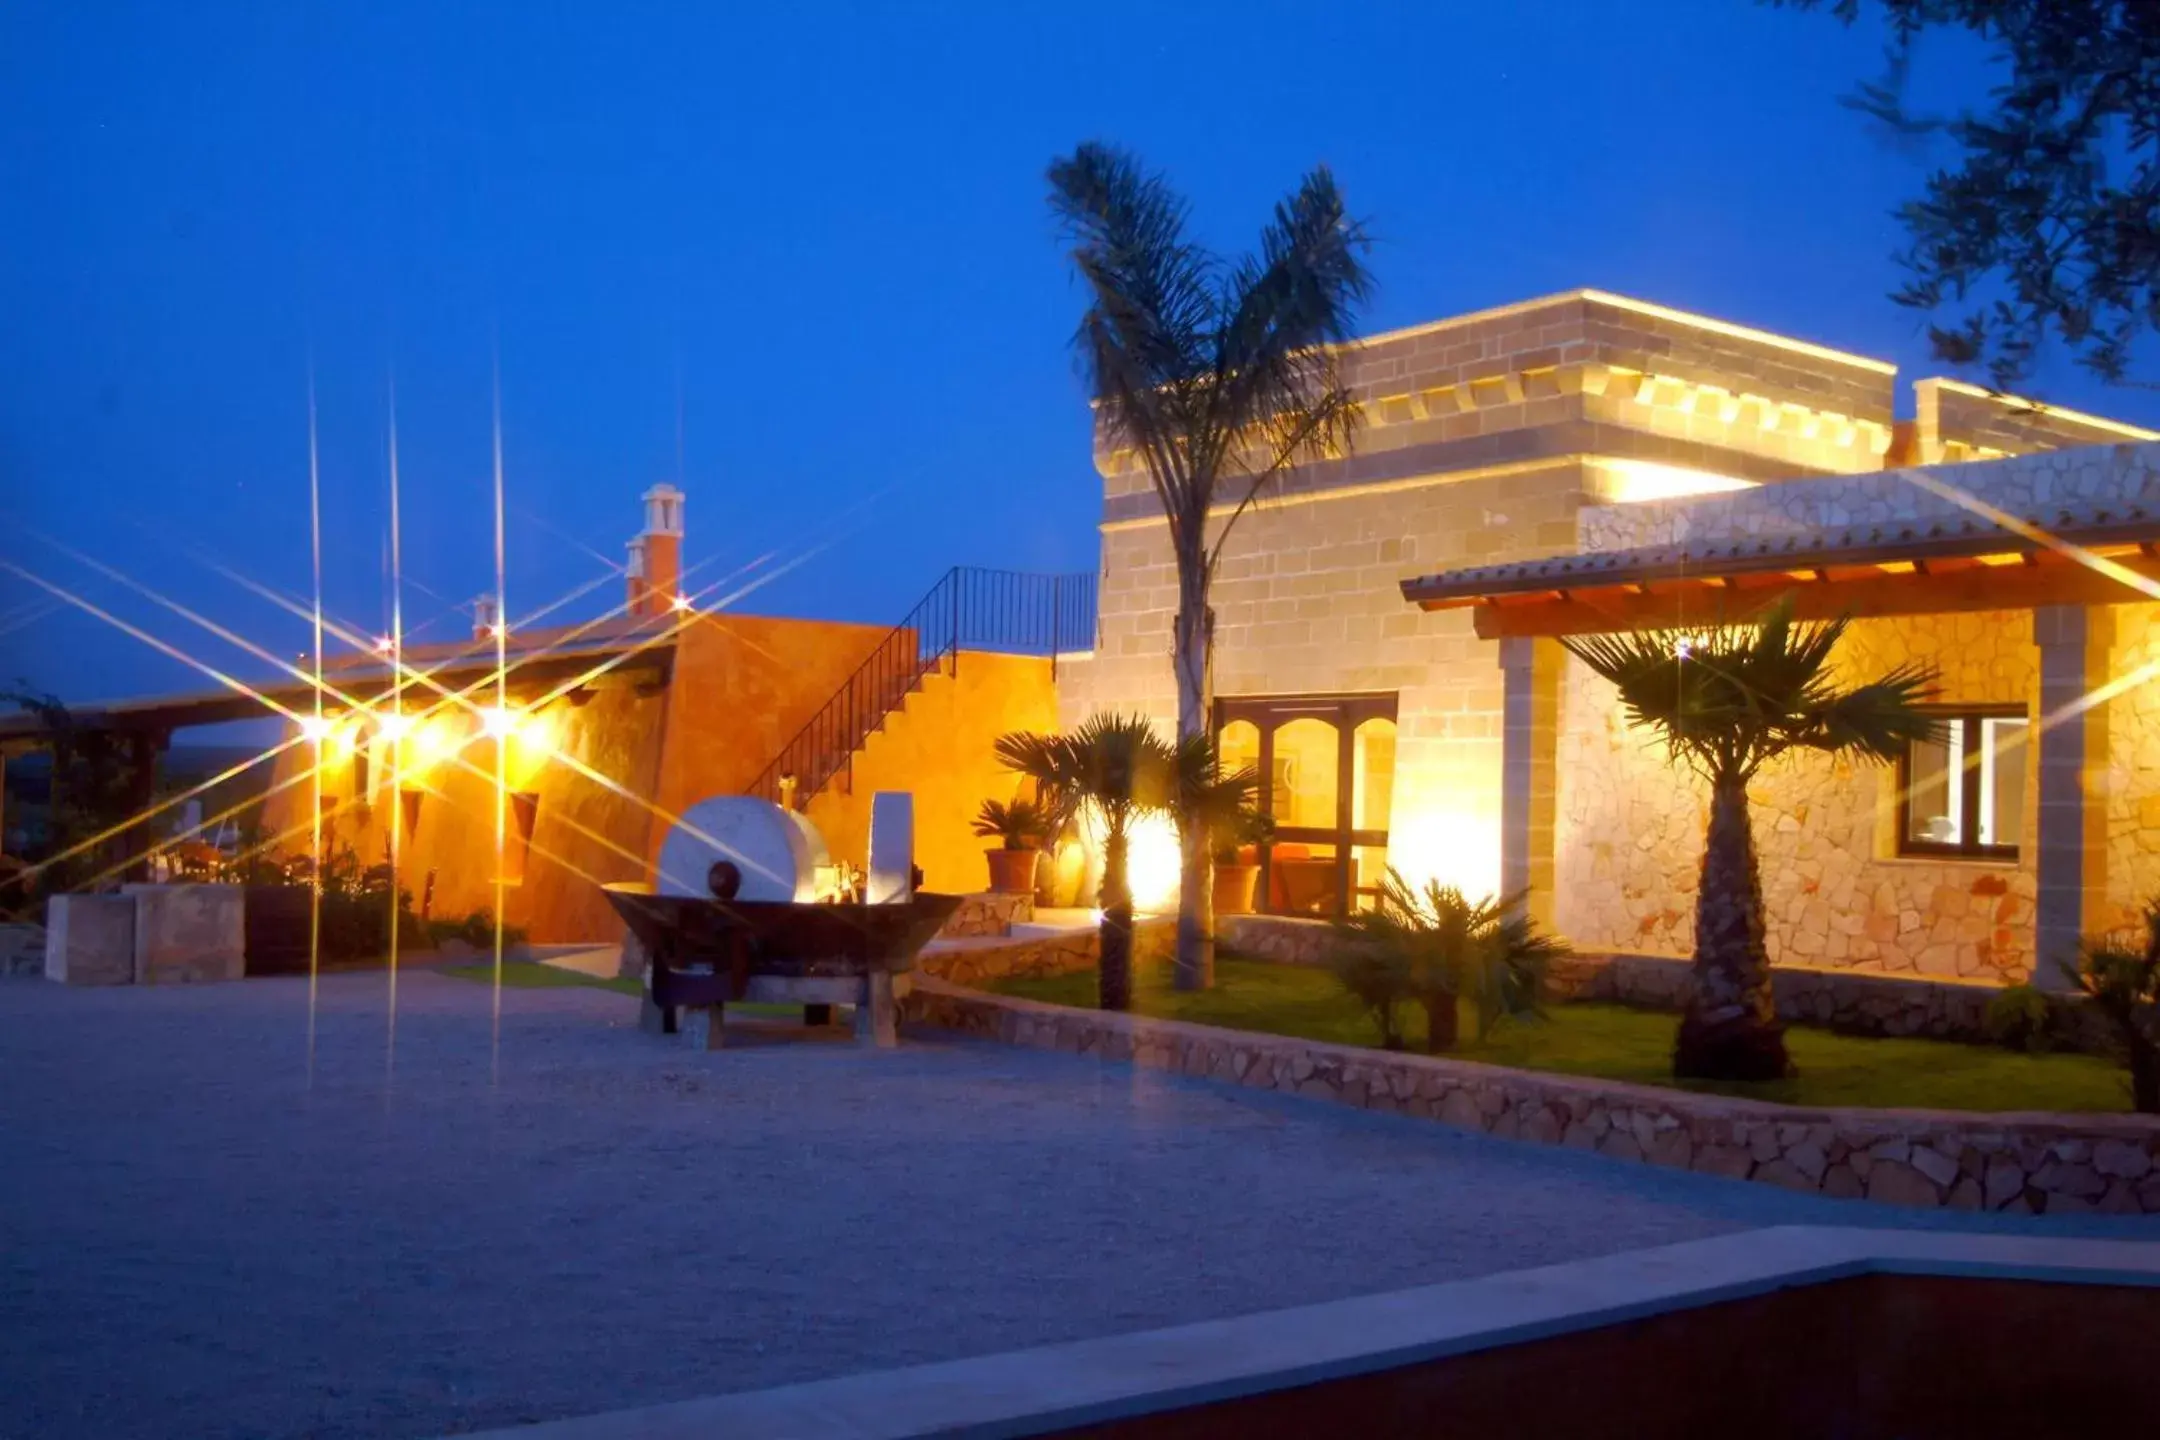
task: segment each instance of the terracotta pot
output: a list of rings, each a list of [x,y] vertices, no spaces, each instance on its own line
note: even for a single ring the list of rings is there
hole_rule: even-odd
[[[1031,894],[1035,891],[1035,876],[1040,854],[1035,850],[1010,850],[999,848],[986,851],[990,880],[990,888],[993,892]]]
[[[1240,915],[1252,913],[1259,867],[1255,864],[1229,864],[1217,863],[1214,868],[1213,889],[1213,908],[1216,915]]]

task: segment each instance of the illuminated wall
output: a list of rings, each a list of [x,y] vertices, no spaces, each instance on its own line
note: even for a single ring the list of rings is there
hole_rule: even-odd
[[[1055,731],[1058,710],[1047,658],[964,652],[954,673],[931,675],[856,757],[853,780],[848,789],[831,788],[804,807],[836,859],[866,865],[870,804],[876,790],[905,790],[914,793],[916,854],[928,888],[950,894],[984,890],[989,882],[983,851],[997,843],[971,834],[974,815],[984,799],[1010,800],[1021,792],[1021,781],[997,763],[992,748],[997,737],[1012,730]]]

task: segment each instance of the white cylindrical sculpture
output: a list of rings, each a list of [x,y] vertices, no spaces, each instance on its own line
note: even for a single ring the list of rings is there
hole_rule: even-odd
[[[668,833],[661,848],[655,887],[659,894],[711,898],[714,868],[722,862],[733,865],[740,883],[731,899],[807,903],[815,900],[815,872],[829,861],[823,839],[806,817],[752,796],[729,795],[710,798],[690,807]]]
[[[873,795],[870,824],[868,867],[864,898],[868,904],[906,903],[913,897],[913,822],[912,795],[908,792],[877,792]]]

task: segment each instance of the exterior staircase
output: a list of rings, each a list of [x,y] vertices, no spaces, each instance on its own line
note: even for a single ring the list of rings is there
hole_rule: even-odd
[[[956,674],[962,649],[1049,657],[1054,668],[1058,657],[1091,650],[1095,637],[1097,588],[1094,574],[1048,574],[956,567],[948,571],[783,748],[748,789],[748,793],[800,809],[829,788],[850,790],[855,759],[867,742],[932,674]],[[792,794],[783,782],[793,777]]]

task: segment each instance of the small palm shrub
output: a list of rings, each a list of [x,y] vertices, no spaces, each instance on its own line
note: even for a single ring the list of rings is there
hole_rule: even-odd
[[[1052,836],[1055,819],[1048,809],[1035,801],[1022,797],[1008,803],[989,798],[982,803],[972,827],[973,834],[979,837],[1000,839],[1003,849],[1010,851],[1038,850],[1044,848]]]
[[[1427,1017],[1427,1050],[1433,1054],[1453,1048],[1460,1038],[1460,1009],[1465,1000],[1473,1006],[1481,1036],[1510,1020],[1537,1015],[1545,973],[1552,961],[1568,952],[1563,941],[1540,933],[1521,907],[1521,896],[1470,901],[1458,888],[1431,881],[1420,892],[1390,866],[1382,880],[1377,905],[1338,924],[1344,940],[1333,962],[1338,979],[1374,1015],[1388,1048],[1401,1048],[1394,1007],[1414,1002]]]
[[[2076,982],[2106,1023],[2117,1057],[2129,1068],[2133,1108],[2142,1113],[2160,1114],[2160,899],[2146,904],[2144,936],[2138,938],[2110,937],[2086,942],[2080,946]]]
[[[2038,1054],[2050,1050],[2054,1045],[2053,1007],[2046,993],[2029,984],[2007,986],[1990,1000],[1983,1018],[1983,1030],[1989,1039],[2009,1049]]]

